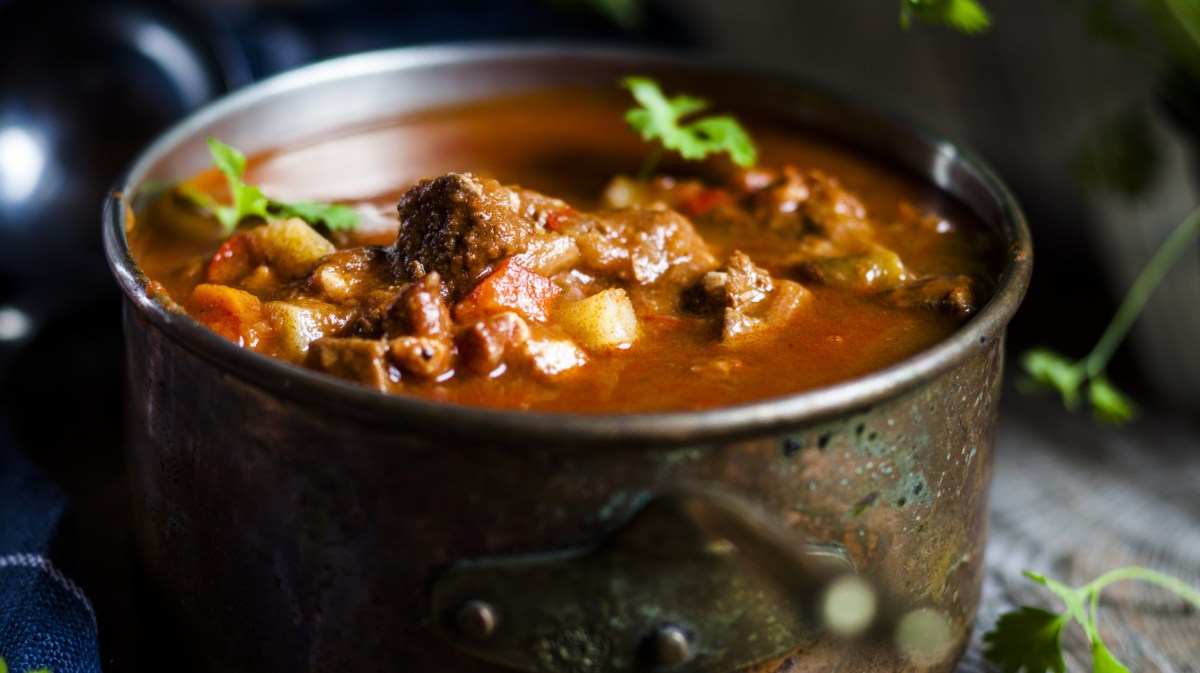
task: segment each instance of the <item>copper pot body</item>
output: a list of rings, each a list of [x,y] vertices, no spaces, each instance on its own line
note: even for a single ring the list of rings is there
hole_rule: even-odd
[[[437,636],[429,591],[440,575],[456,561],[566,549],[591,543],[621,524],[650,496],[681,484],[712,484],[755,504],[801,539],[836,545],[860,573],[906,604],[930,607],[946,615],[953,635],[949,656],[932,663],[912,663],[885,647],[799,639],[795,649],[745,667],[745,671],[950,671],[966,645],[980,594],[992,447],[1003,357],[1003,332],[1027,286],[1032,256],[1024,220],[1007,192],[985,167],[959,148],[792,81],[664,56],[557,48],[453,47],[384,52],[325,64],[254,87],[184,122],[150,148],[117,188],[131,196],[153,179],[178,179],[203,166],[197,140],[212,133],[255,152],[320,130],[394,116],[400,111],[564,84],[608,84],[630,69],[712,87],[734,87],[755,101],[882,153],[958,197],[1011,247],[997,294],[982,312],[942,344],[882,372],[830,388],[742,407],[704,412],[610,416],[527,414],[464,408],[385,396],[241,351],[152,299],[124,241],[125,207],[138,199],[109,201],[106,235],[110,261],[126,293],[128,453],[139,551],[147,574],[205,671],[415,671],[479,673],[503,671]],[[308,117],[265,124],[300,102],[327,101]],[[553,672],[605,670],[565,660],[542,667]]]

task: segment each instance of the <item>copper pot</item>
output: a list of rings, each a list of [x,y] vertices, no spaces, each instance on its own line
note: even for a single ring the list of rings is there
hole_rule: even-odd
[[[729,671],[950,670],[965,647],[979,597],[1004,331],[1026,289],[1031,267],[1030,239],[1020,210],[996,176],[964,149],[791,79],[662,55],[553,47],[456,46],[397,50],[335,60],[269,80],[216,103],[173,128],[142,154],[107,204],[105,232],[109,261],[127,297],[128,451],[139,547],[148,574],[205,668],[214,671],[530,671],[593,673],[658,669]],[[321,132],[388,119],[406,111],[566,85],[608,86],[631,70],[666,78],[683,88],[735,95],[748,108],[770,110],[874,152],[955,196],[1010,246],[996,296],[970,322],[933,348],[869,376],[807,393],[712,411],[623,415],[573,415],[493,411],[381,394],[242,350],[151,298],[124,236],[130,208],[162,181],[176,181],[203,168],[202,138],[212,133],[253,153]],[[878,601],[870,637],[853,641],[827,632],[821,599],[846,571],[865,579]],[[944,630],[933,658],[902,657],[890,643],[897,617],[915,611],[938,615]],[[770,567],[788,554],[796,565]]]

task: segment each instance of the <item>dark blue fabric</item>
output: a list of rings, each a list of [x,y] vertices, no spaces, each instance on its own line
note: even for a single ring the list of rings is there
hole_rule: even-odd
[[[57,673],[97,673],[101,670],[95,619],[86,597],[71,578],[62,551],[67,506],[64,494],[42,472],[19,453],[6,428],[0,424],[0,655],[6,662],[11,673],[23,673],[43,667]]]

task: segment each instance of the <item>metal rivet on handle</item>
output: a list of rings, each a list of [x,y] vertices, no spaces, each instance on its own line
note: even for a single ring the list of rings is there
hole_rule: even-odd
[[[459,610],[455,618],[455,626],[461,635],[476,642],[482,642],[491,638],[496,628],[496,616],[495,609],[487,602],[480,600],[471,600],[463,605]]]
[[[674,625],[665,625],[656,629],[651,638],[649,653],[653,658],[655,667],[670,667],[679,665],[687,661],[691,654],[691,647],[687,633],[681,627]]]

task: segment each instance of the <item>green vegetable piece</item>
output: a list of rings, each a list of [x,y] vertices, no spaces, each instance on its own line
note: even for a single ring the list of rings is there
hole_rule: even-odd
[[[1061,650],[1062,630],[1069,620],[1067,615],[1055,614],[1039,608],[1024,606],[1017,611],[1006,613],[1000,617],[994,630],[984,635],[984,642],[988,644],[983,654],[985,658],[1000,665],[1005,673],[1045,673],[1049,671],[1065,673],[1066,667]]]
[[[966,34],[976,34],[984,31],[990,27],[991,19],[986,10],[975,0],[902,0],[900,20],[902,27],[908,30],[914,17],[928,23],[943,25]]]
[[[246,158],[241,152],[213,137],[208,137],[207,144],[215,167],[225,176],[232,201],[231,205],[222,205],[207,195],[191,189],[184,190],[184,194],[199,205],[207,209],[217,218],[226,234],[231,233],[243,219],[258,217],[265,220],[298,217],[312,225],[322,224],[330,230],[340,230],[356,227],[359,221],[358,215],[352,208],[342,205],[329,205],[304,201],[286,202],[269,199],[257,186],[246,184],[243,178],[246,166]]]
[[[700,160],[711,154],[727,153],[738,166],[752,167],[757,160],[757,151],[750,136],[732,116],[704,116],[684,124],[683,118],[706,109],[709,105],[705,100],[684,94],[668,98],[656,82],[648,78],[632,76],[623,80],[623,86],[629,90],[640,106],[626,111],[625,120],[647,142],[658,141],[663,148],[677,152],[686,160]],[[642,176],[648,176],[658,158],[657,152],[642,169]]]
[[[3,657],[0,657],[0,673],[9,673],[9,669],[7,664]],[[28,671],[27,673],[53,673],[47,668],[39,668]]]

